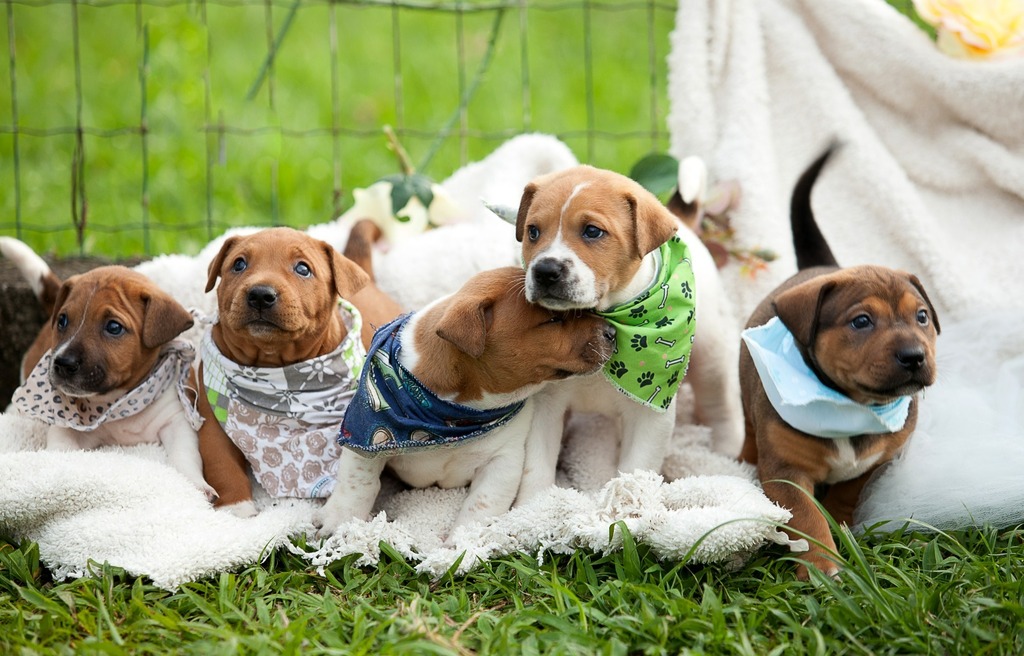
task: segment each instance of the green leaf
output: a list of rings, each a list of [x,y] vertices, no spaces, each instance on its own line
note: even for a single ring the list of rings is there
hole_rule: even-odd
[[[396,219],[400,222],[407,222],[410,218],[397,215],[415,195],[426,209],[433,202],[432,181],[428,177],[421,174],[406,175],[402,174],[394,174],[383,179],[392,184],[391,198],[392,204],[392,211]]]
[[[661,153],[652,153],[641,158],[631,169],[629,176],[652,193],[660,197],[672,191],[678,185],[678,178],[679,162],[672,156]]]

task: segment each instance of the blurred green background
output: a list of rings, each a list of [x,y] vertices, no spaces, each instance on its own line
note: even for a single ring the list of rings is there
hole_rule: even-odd
[[[41,252],[116,256],[194,251],[231,225],[306,225],[332,220],[351,202],[351,191],[399,170],[381,128],[391,124],[420,170],[439,182],[464,163],[483,157],[510,136],[531,130],[556,134],[569,144],[581,161],[625,172],[644,154],[667,148],[666,55],[677,4],[669,0],[469,0],[450,2],[359,0],[221,0],[217,3],[180,0],[6,0],[1,38],[8,65],[0,67],[0,234],[19,236]],[[890,0],[907,13],[910,0]]]

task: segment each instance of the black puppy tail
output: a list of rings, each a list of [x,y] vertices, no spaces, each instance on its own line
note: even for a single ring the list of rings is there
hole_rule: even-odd
[[[839,266],[815,220],[811,204],[811,192],[815,182],[828,159],[840,146],[839,142],[833,141],[824,153],[813,162],[800,177],[794,189],[791,200],[791,226],[793,243],[799,270],[820,266]]]

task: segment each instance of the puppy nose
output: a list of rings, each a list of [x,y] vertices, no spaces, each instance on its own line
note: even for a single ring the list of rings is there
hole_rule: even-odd
[[[543,285],[550,285],[557,282],[565,273],[567,268],[565,262],[551,258],[548,258],[537,261],[533,268],[533,276],[536,282]]]
[[[616,335],[616,329],[611,324],[606,324],[603,329],[602,334],[605,339],[610,342],[614,342]]]
[[[276,303],[277,297],[277,293],[275,289],[269,286],[262,285],[253,287],[248,291],[247,298],[248,305],[254,309],[260,310],[269,309]]]
[[[917,346],[898,350],[896,354],[896,358],[900,365],[906,369],[911,371],[915,371],[923,365],[925,358],[925,353],[922,347]]]
[[[57,373],[64,377],[70,376],[74,374],[80,369],[81,361],[77,355],[69,354],[63,354],[53,359],[53,366]]]

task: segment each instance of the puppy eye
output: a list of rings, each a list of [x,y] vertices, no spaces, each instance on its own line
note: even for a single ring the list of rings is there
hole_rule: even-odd
[[[115,320],[109,320],[104,327],[104,331],[108,334],[112,336],[119,336],[125,332],[124,326]]]
[[[235,272],[240,272],[244,271],[247,267],[247,261],[242,257],[238,257],[234,262],[231,269]]]
[[[865,314],[857,315],[851,322],[851,326],[855,329],[860,330],[866,329],[872,326],[873,322],[869,316]]]
[[[57,321],[57,329],[63,331],[67,327],[68,323],[68,317],[66,313],[59,314]]]
[[[312,276],[312,272],[310,268],[307,263],[303,262],[299,262],[294,266],[294,270],[296,274],[303,278],[307,278]]]
[[[582,234],[585,239],[594,240],[599,238],[606,234],[605,231],[592,224],[588,224],[583,230]]]
[[[534,225],[530,225],[527,229],[528,237],[532,242],[537,240],[540,235],[540,230]]]
[[[929,323],[929,316],[927,311],[922,309],[918,311],[917,316],[917,322],[922,326],[927,326]]]

